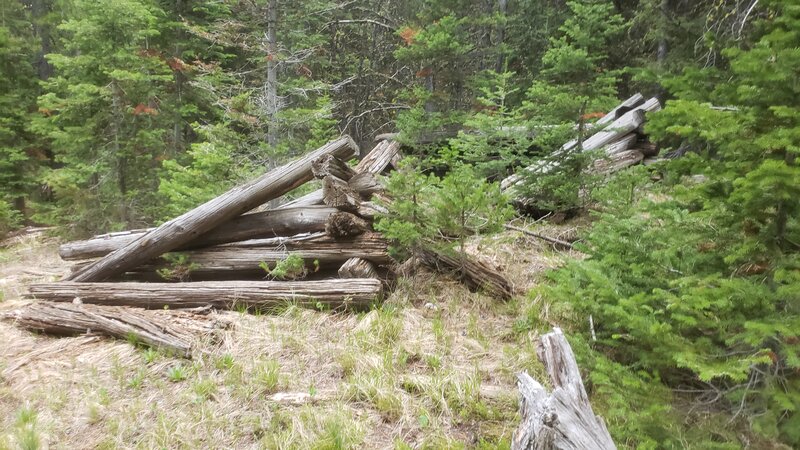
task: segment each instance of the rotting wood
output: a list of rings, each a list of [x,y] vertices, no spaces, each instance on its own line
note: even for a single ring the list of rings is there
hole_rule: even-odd
[[[629,150],[611,155],[605,158],[594,161],[589,170],[590,172],[600,174],[611,174],[641,162],[644,158],[643,154],[637,150]]]
[[[376,175],[369,172],[363,172],[355,175],[347,182],[350,188],[359,193],[362,199],[368,200],[375,194],[381,193],[385,191],[385,188],[379,180]]]
[[[343,279],[350,278],[378,278],[378,273],[374,264],[367,260],[360,258],[351,258],[344,263],[338,271],[338,275]]]
[[[358,154],[358,147],[349,136],[344,136],[288,164],[273,170],[250,182],[235,188],[172,220],[81,270],[69,276],[68,281],[100,281],[124,272],[164,253],[180,247],[201,235],[265,202],[276,198],[309,181],[313,176],[310,163],[324,154],[331,154],[342,159],[348,159]]]
[[[325,230],[327,234],[335,238],[346,238],[360,235],[370,231],[370,226],[367,221],[353,214],[343,211],[339,211],[331,214],[326,224]]]
[[[292,235],[307,232],[315,232],[324,231],[331,214],[338,213],[338,209],[325,206],[311,206],[309,207],[282,209],[242,215],[200,236],[175,250],[179,251],[253,239]],[[103,256],[125,246],[152,230],[136,230],[96,236],[88,240],[71,242],[61,245],[59,249],[59,254],[63,260],[74,260],[92,258]]]
[[[334,309],[366,309],[379,300],[382,294],[382,283],[376,279],[332,279],[313,281],[240,281],[172,283],[142,283],[128,282],[118,283],[66,282],[35,284],[29,286],[27,297],[58,302],[71,302],[78,297],[83,304],[131,306],[149,309],[175,309],[208,306],[223,309],[233,309],[240,307],[267,309],[277,307],[291,303],[312,308],[323,307]]]
[[[599,131],[588,138],[582,143],[582,151],[589,151],[597,149],[615,141],[633,131],[637,129],[645,120],[645,113],[655,112],[661,109],[661,105],[657,98],[651,98],[641,105],[627,112],[611,123],[605,128]]]
[[[264,272],[261,264],[266,264],[270,269],[290,255],[295,255],[303,259],[310,269],[327,268],[337,268],[339,264],[353,257],[361,257],[383,265],[391,260],[388,254],[388,242],[376,233],[366,233],[349,239],[336,239],[331,236],[315,239],[296,241],[288,241],[280,245],[264,247],[254,246],[240,246],[233,244],[189,251],[178,253],[183,258],[180,263],[170,262],[170,254],[165,255],[167,259],[160,258],[136,267],[129,272],[154,272],[161,271],[166,274],[176,273],[176,280],[189,279],[194,275],[204,277],[229,273],[256,274]]]
[[[629,149],[636,144],[638,137],[634,132],[623,137],[618,140],[607,145],[603,148],[603,152],[607,155],[613,155],[625,151]]]
[[[603,117],[593,123],[587,125],[585,132],[591,132],[602,128],[618,119],[622,115],[644,103],[644,98],[641,93],[637,93],[632,96],[610,111]],[[577,145],[578,141],[576,138],[566,143],[561,147],[561,151],[568,151],[572,149]]]
[[[587,449],[610,450],[616,447],[602,419],[594,414],[584,387],[578,366],[571,348],[560,328],[556,328],[551,332],[546,334],[538,341],[536,349],[538,357],[542,362],[553,386],[553,391],[548,393],[546,388],[524,372],[518,375],[517,385],[520,391],[520,408],[522,419],[512,438],[512,450],[570,450]]]
[[[316,178],[321,179],[329,175],[331,175],[346,181],[350,180],[355,175],[355,171],[345,162],[330,154],[326,154],[318,158],[312,162],[312,172]]]
[[[6,314],[4,318],[13,321],[18,326],[29,330],[53,335],[68,336],[95,333],[120,339],[131,340],[149,346],[164,349],[184,357],[190,357],[192,348],[192,333],[177,326],[172,318],[162,313],[135,308],[81,304],[44,302],[36,302]],[[210,322],[208,318],[197,315],[197,321]]]
[[[361,202],[356,213],[360,216],[369,220],[373,220],[380,216],[388,213],[388,209],[381,205],[374,202]]]
[[[323,201],[325,205],[332,207],[353,211],[357,211],[360,204],[360,194],[354,190],[344,181],[339,178],[328,175],[323,180]]]
[[[400,152],[400,144],[395,141],[382,141],[377,144],[356,166],[354,170],[357,174],[366,172],[374,174],[380,174],[390,166],[394,161],[398,161],[402,156]],[[310,193],[281,205],[278,209],[316,205],[323,204],[323,192],[321,188]]]
[[[514,295],[514,289],[512,283],[498,271],[488,264],[469,255],[463,254],[455,255],[430,248],[418,252],[419,261],[431,269],[444,274],[454,276],[466,285],[470,290],[482,290],[487,294],[503,300],[508,300]]]

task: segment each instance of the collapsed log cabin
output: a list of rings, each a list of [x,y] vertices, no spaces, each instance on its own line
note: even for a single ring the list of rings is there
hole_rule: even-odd
[[[329,143],[305,156],[286,165],[275,169],[245,185],[239,186],[174,219],[169,221],[83,269],[70,275],[68,279],[72,281],[101,281],[144,263],[166,252],[179,248],[218,226],[266,202],[279,197],[313,178],[311,163],[321,156],[331,154],[342,159],[348,159],[359,154],[359,149],[348,135]]]
[[[522,171],[511,175],[501,181],[501,189],[511,194],[520,206],[528,205],[530,199],[521,199],[514,189],[523,179],[523,173],[536,174],[546,174],[558,169],[557,158],[569,152],[578,150],[584,152],[601,150],[609,161],[604,162],[602,157],[589,167],[590,172],[608,174],[641,162],[644,157],[644,152],[631,149],[636,146],[648,147],[648,152],[653,153],[653,148],[646,143],[639,144],[640,131],[646,119],[646,114],[661,110],[661,104],[655,97],[645,101],[641,94],[636,94],[619,105],[595,123],[588,126],[583,132],[590,133],[581,143],[576,138],[566,143],[552,155],[550,160],[543,160],[522,169]],[[642,158],[638,158],[637,154],[643,154]]]

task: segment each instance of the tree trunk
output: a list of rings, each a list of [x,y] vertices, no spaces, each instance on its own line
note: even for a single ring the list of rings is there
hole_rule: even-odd
[[[627,150],[634,146],[636,144],[638,137],[635,133],[631,133],[614,142],[609,144],[603,148],[604,153],[609,156],[617,154]]]
[[[68,336],[95,333],[125,340],[133,340],[151,347],[161,348],[184,357],[191,357],[192,334],[189,330],[176,325],[176,312],[148,311],[142,309],[114,306],[104,306],[84,304],[37,302],[4,315],[4,319],[13,320],[16,325],[29,330],[53,335]],[[192,314],[190,320],[213,321],[196,314]],[[210,323],[204,331],[211,331],[216,324]],[[182,318],[187,320],[187,312],[181,312]]]
[[[339,212],[336,208],[320,206],[274,210],[242,215],[200,236],[196,239],[176,249],[184,250],[252,239],[292,235],[310,232],[320,232],[325,230],[327,222],[332,214]],[[140,238],[155,229],[129,231],[96,236],[88,240],[71,242],[61,245],[58,254],[65,260],[85,259],[103,256],[119,249]]]
[[[328,307],[338,309],[366,309],[381,298],[383,288],[379,279],[331,279],[318,281],[243,281],[176,283],[86,283],[64,282],[37,284],[29,286],[28,297],[58,302],[71,302],[78,297],[83,304],[91,304],[140,307],[150,309],[173,309],[209,306],[224,309],[233,309],[239,306],[250,308],[268,309],[294,303],[302,306],[315,307]]]
[[[584,141],[582,147],[582,151],[589,151],[601,148],[607,144],[615,141],[638,128],[645,121],[645,113],[657,111],[661,109],[661,103],[655,98],[651,98],[642,105],[635,108],[627,112],[607,126],[606,128],[596,133]]]
[[[590,172],[600,174],[609,174],[614,173],[631,166],[638,164],[644,159],[644,155],[637,150],[629,150],[611,155],[604,159],[596,160],[589,169]]]
[[[343,279],[362,278],[378,278],[378,273],[373,263],[367,260],[360,258],[351,258],[344,263],[338,271],[338,275]]]
[[[331,153],[340,158],[347,159],[358,154],[358,148],[349,136],[345,136],[328,144],[287,165],[274,169],[266,174],[244,185],[237,187],[218,197],[160,226],[151,232],[80,271],[71,275],[68,280],[85,282],[104,280],[148,261],[164,253],[180,247],[201,235],[265,202],[278,197],[312,179],[311,162],[323,154]]]
[[[269,0],[268,4],[267,19],[267,44],[268,48],[267,63],[267,79],[266,92],[267,114],[269,119],[267,140],[270,147],[274,147],[278,144],[277,133],[277,122],[276,117],[279,109],[277,91],[277,0]]]
[[[346,240],[335,240],[327,236],[317,239],[292,241],[288,240],[279,245],[266,247],[245,245],[228,245],[184,252],[152,261],[134,268],[130,272],[160,272],[173,281],[190,279],[194,276],[198,277],[221,276],[225,274],[239,273],[243,275],[265,273],[262,264],[272,269],[279,262],[291,255],[296,255],[303,259],[309,269],[336,267],[348,259],[355,257],[360,257],[381,264],[388,264],[391,260],[388,254],[388,243],[376,233],[369,233]]]
[[[509,299],[515,294],[511,282],[495,269],[483,262],[475,259],[465,253],[463,257],[451,255],[428,247],[419,253],[420,261],[428,267],[441,273],[454,276],[464,283],[472,290],[482,290],[487,294],[505,300]]]
[[[348,185],[360,195],[363,199],[368,200],[375,194],[381,193],[385,191],[385,188],[374,174],[368,172],[364,172],[355,175],[348,181]]]
[[[573,450],[585,449],[610,450],[616,447],[602,419],[593,413],[572,349],[560,329],[556,327],[553,331],[541,337],[537,345],[537,354],[549,376],[553,389],[549,394],[543,386],[524,372],[518,375],[518,386],[520,393],[521,422],[512,439],[512,450]]]

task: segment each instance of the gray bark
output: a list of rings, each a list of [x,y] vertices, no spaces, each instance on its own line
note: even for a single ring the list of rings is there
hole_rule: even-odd
[[[144,263],[164,253],[180,247],[190,242],[199,236],[265,202],[278,197],[312,179],[311,162],[322,155],[330,153],[343,159],[348,159],[358,154],[358,146],[346,135],[287,165],[274,169],[266,174],[244,185],[239,186],[216,198],[160,226],[139,239],[112,253],[82,270],[71,275],[67,280],[74,281],[101,281]]]
[[[521,422],[512,439],[512,450],[578,450],[589,449],[606,450],[617,449],[602,419],[593,413],[572,349],[560,329],[556,327],[553,331],[541,337],[537,345],[537,355],[542,362],[553,386],[553,391],[548,393],[546,388],[524,372],[519,374],[517,383],[520,393]]]
[[[251,308],[273,308],[292,303],[309,307],[323,306],[332,308],[359,309],[367,308],[382,295],[382,283],[376,279],[331,279],[316,281],[242,281],[175,283],[86,283],[64,282],[37,284],[29,286],[28,297],[58,302],[71,302],[78,297],[83,304],[91,304],[140,307],[148,309],[174,309],[210,306],[223,309],[233,309],[239,306]]]

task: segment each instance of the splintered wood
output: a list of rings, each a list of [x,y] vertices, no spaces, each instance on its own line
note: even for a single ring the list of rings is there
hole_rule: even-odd
[[[521,422],[512,439],[512,450],[548,450],[587,449],[610,450],[616,447],[602,419],[594,414],[592,409],[572,350],[561,330],[557,327],[553,331],[541,337],[536,348],[538,357],[542,362],[549,377],[553,389],[550,393],[544,386],[525,373],[519,374],[517,384],[520,391],[520,400]]]

